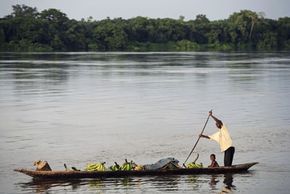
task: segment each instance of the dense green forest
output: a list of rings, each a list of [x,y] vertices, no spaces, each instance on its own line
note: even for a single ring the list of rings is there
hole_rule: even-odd
[[[66,14],[56,9],[49,9],[38,12],[36,8],[31,7],[24,5],[14,5],[12,13],[0,19],[0,51],[182,51],[205,50],[220,50],[224,51],[239,50],[290,50],[290,17],[284,17],[277,20],[264,18],[262,14],[247,10],[243,10],[237,13],[233,13],[229,18],[222,20],[211,21],[204,15],[197,15],[194,20],[185,21],[183,15],[178,19],[162,18],[153,19],[145,17],[137,17],[129,19],[116,18],[112,19],[108,18],[100,21],[96,21],[91,18],[79,20],[69,19]]]

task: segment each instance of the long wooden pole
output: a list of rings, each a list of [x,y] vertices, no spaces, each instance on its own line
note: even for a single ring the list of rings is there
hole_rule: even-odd
[[[185,164],[193,152],[199,141],[201,137],[202,136],[199,136],[196,142],[193,147],[188,156],[183,164],[184,167],[185,165]],[[200,134],[204,134],[203,133],[209,120],[210,116],[209,114],[207,118],[207,119],[203,128]]]

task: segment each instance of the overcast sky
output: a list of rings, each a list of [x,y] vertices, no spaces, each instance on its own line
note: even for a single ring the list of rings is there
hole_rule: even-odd
[[[228,16],[234,12],[237,12],[243,9],[249,9],[258,12],[264,12],[266,18],[271,18],[276,19],[280,17],[290,16],[290,0],[0,0],[0,17],[10,14],[12,10],[11,6],[17,4],[24,4],[33,7],[37,7],[38,11],[50,8],[56,8],[67,14],[68,18],[73,18],[78,20],[82,18],[87,18],[90,16],[97,20],[103,19],[107,17],[114,18],[119,17],[126,18],[130,18],[138,16],[143,16],[153,18],[163,18],[167,17],[172,18],[179,18],[180,15],[185,16],[185,20],[194,19],[197,14],[205,14],[210,20],[223,19],[228,18]]]

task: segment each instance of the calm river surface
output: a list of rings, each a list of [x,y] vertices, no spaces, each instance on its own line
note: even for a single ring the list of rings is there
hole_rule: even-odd
[[[0,53],[0,193],[142,193],[218,193],[231,191],[235,193],[289,193],[290,183],[290,53],[235,53],[191,52],[189,53]],[[27,176],[14,172],[13,168],[33,168],[33,162],[40,159],[47,160],[53,169],[64,169],[63,163],[83,169],[88,162],[99,162],[106,161],[109,166],[115,161],[122,164],[125,158],[140,164],[149,164],[166,157],[176,157],[182,164],[195,142],[210,110],[228,126],[236,148],[234,163],[259,162],[249,173],[229,175],[208,175],[107,179],[102,180],[94,179],[77,180],[60,182],[36,181]],[[218,163],[223,164],[223,156],[217,144],[203,138],[195,149],[200,155],[198,161],[206,165],[210,164],[209,155],[215,152]],[[212,119],[205,130],[205,134],[212,134],[217,130]]]

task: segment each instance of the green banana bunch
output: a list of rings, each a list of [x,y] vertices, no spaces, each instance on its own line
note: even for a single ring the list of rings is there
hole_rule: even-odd
[[[104,171],[106,170],[105,163],[105,162],[101,163],[91,163],[87,164],[86,169],[85,167],[85,171]]]
[[[203,164],[202,163],[198,164],[199,163],[190,162],[192,163],[187,164],[187,168],[203,168]]]
[[[116,161],[115,163],[114,161],[115,165],[108,167],[111,168],[109,169],[113,171],[117,171],[121,170],[121,168],[119,164],[118,165]]]
[[[127,159],[125,159],[125,163],[121,166],[121,170],[125,171],[129,171],[133,169],[132,165],[133,161],[129,162],[128,163]]]

